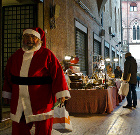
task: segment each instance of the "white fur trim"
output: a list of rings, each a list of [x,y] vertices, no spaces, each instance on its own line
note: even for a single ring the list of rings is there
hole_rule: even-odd
[[[28,85],[19,85],[19,96],[21,99],[22,104],[25,116],[26,115],[31,115],[33,114],[32,111],[31,103],[28,89]],[[28,73],[30,65],[33,55],[34,52],[28,53],[25,52],[23,56],[23,60],[20,72],[20,76],[23,77],[28,77]]]
[[[15,115],[13,114],[11,114],[11,119],[12,119],[17,122],[19,122],[22,115],[23,110],[25,112],[23,113],[27,116],[29,115],[33,115],[33,114],[31,106],[31,103],[28,89],[28,85],[19,85],[19,97],[18,101],[17,110]],[[28,77],[28,73],[30,65],[33,55],[34,52],[27,53],[25,52],[23,56],[23,60],[20,72],[20,76],[23,77]]]
[[[17,122],[18,124],[20,121],[20,119],[22,115],[23,110],[22,101],[21,103],[21,98],[19,97],[18,103],[17,110],[15,115],[11,113],[10,112],[10,117],[12,120]]]
[[[29,123],[35,121],[40,121],[48,119],[53,117],[54,113],[54,110],[52,110],[49,112],[35,115],[25,116],[26,120],[26,123]]]
[[[20,92],[19,95],[21,99],[22,106],[24,111],[25,116],[29,115],[33,115],[31,104],[29,93],[28,89],[28,85],[19,85]]]
[[[20,117],[11,113],[10,114],[11,121],[12,120],[18,123],[20,122],[21,115]]]
[[[39,38],[40,40],[41,38],[40,32],[39,34],[37,31],[36,31],[32,29],[27,29],[23,31],[23,35],[26,34],[32,34]]]
[[[23,60],[20,72],[20,76],[23,77],[28,77],[28,73],[30,65],[34,52],[27,53],[25,52],[23,56]]]
[[[66,99],[66,100],[70,98],[71,98],[70,93],[68,90],[63,90],[65,91],[61,91],[56,93],[56,98],[58,99],[62,97],[65,97]]]
[[[49,112],[40,114],[34,115],[25,116],[26,122],[27,123],[29,123],[35,121],[40,121],[48,119],[53,117],[54,113],[54,110],[52,110]],[[20,120],[21,116],[19,119],[19,116],[15,115],[11,113],[10,112],[10,116],[11,120],[12,120],[18,123],[20,122]]]
[[[2,91],[2,97],[5,98],[11,99],[11,97],[12,93],[4,91]]]

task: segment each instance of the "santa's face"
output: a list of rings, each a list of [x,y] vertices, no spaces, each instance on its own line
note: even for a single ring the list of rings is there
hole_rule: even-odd
[[[23,47],[26,49],[30,50],[36,47],[40,44],[40,39],[34,35],[32,34],[24,34],[23,37]]]

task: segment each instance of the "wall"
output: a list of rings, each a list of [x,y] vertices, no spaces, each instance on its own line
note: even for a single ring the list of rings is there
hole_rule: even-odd
[[[121,41],[120,21],[120,1],[116,0],[115,1],[115,2],[111,0],[112,12],[112,18],[110,17],[110,13],[109,0],[107,2],[105,5],[105,9],[103,12],[103,28],[101,25],[101,16],[99,15],[96,0],[81,0],[81,1],[89,10],[89,11],[93,16],[92,18],[89,13],[85,12],[76,2],[75,0],[64,0],[66,1],[55,0],[53,4],[56,4],[60,6],[60,11],[59,16],[56,20],[56,26],[58,26],[54,29],[50,29],[49,18],[49,8],[51,4],[52,6],[52,1],[50,0],[44,0],[44,28],[47,33],[46,32],[47,43],[47,47],[52,50],[52,51],[56,56],[59,60],[61,62],[64,58],[65,55],[75,55],[75,20],[77,20],[78,21],[88,29],[88,44],[87,42],[88,48],[88,73],[91,77],[92,73],[92,69],[93,53],[93,36],[94,32],[100,39],[101,37],[102,51],[102,55],[104,55],[104,41],[106,40],[109,44],[113,46],[117,49],[119,50],[119,46],[118,48],[116,48],[116,44]],[[113,31],[115,30],[114,26],[115,20],[114,10],[116,5],[116,11],[117,21],[116,19],[117,25],[117,31]],[[109,26],[112,26],[113,33],[116,35],[113,39],[109,34]],[[102,28],[105,29],[105,36],[99,36],[100,31]]]

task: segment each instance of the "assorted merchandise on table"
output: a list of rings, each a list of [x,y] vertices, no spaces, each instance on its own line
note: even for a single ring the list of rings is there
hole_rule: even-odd
[[[75,56],[76,57],[71,58],[71,59],[64,62],[64,69],[66,80],[70,91],[71,97],[72,98],[67,101],[66,109],[67,109],[69,113],[101,113],[99,114],[106,113],[111,113],[114,109],[123,99],[123,97],[118,94],[118,91],[120,87],[121,83],[121,82],[120,78],[115,78],[115,77],[114,73],[110,69],[110,65],[109,65],[100,57],[98,57],[98,60],[94,63],[93,64],[93,73],[90,77],[84,74],[84,72],[80,70],[79,59],[79,58]]]
[[[69,65],[69,66],[65,72],[66,79],[70,89],[107,89],[108,86],[115,86],[115,81],[117,80],[115,79],[120,80],[119,78],[115,78],[115,77],[114,73],[112,73],[107,69],[107,71],[105,70],[105,64],[103,59],[102,61],[102,57],[100,57],[98,58],[98,62],[93,63],[94,68],[93,69],[93,75],[90,77],[86,75],[83,74],[80,70],[80,65],[78,64],[79,58],[77,57],[72,57],[74,58],[70,60]],[[106,67],[110,66],[108,65],[106,66]]]

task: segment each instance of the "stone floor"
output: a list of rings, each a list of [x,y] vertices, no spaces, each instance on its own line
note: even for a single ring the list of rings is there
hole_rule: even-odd
[[[73,127],[73,131],[70,133],[64,133],[62,134],[55,130],[52,130],[52,135],[140,135],[140,88],[137,88],[138,102],[137,108],[135,110],[134,108],[130,109],[125,109],[121,107],[124,105],[126,105],[126,99],[124,99],[122,103],[119,104],[119,106],[117,106],[111,114],[70,114],[70,116],[72,123]],[[0,135],[11,135],[11,127],[1,131],[0,130]],[[31,131],[31,134],[34,135],[34,126]]]

